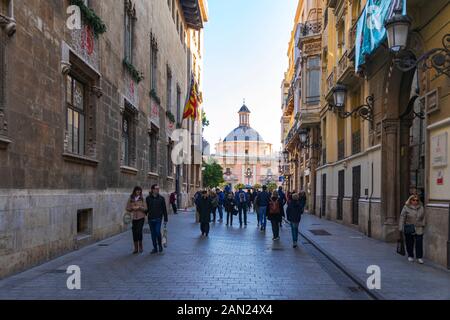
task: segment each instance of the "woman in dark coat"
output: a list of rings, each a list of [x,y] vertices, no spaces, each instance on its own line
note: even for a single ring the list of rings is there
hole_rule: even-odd
[[[197,201],[196,205],[199,213],[202,236],[204,236],[208,237],[209,233],[211,218],[212,205],[207,191],[203,191],[201,197],[198,198]]]
[[[279,233],[280,228],[280,224],[282,220],[282,218],[283,210],[282,212],[283,201],[279,196],[277,191],[274,191],[270,200],[268,210],[268,220],[270,220],[272,225],[273,237],[273,241],[277,241],[280,240]]]
[[[236,204],[234,197],[232,193],[229,193],[225,201],[225,209],[227,213],[227,222],[226,226],[232,226],[233,220],[233,215],[235,210]]]
[[[303,196],[300,198],[299,194],[292,194],[292,200],[289,202],[287,210],[287,218],[291,225],[292,234],[293,242],[293,248],[297,248],[298,237],[299,229],[299,222],[300,224],[302,214],[303,214],[306,201],[306,197]]]

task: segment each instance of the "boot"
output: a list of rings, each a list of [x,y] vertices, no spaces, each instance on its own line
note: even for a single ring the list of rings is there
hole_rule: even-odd
[[[142,253],[143,253],[143,245],[142,241],[139,241],[139,252]]]
[[[134,241],[134,249],[133,254],[137,254],[139,252],[138,249],[138,242],[136,241]]]

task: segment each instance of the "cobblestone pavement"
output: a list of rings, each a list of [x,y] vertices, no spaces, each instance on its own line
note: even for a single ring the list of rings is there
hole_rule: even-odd
[[[325,220],[305,213],[302,218],[301,231],[308,239],[312,241],[342,266],[346,271],[350,272],[362,282],[365,283],[368,277],[367,268],[374,265],[380,267],[381,277],[381,289],[375,291],[385,299],[418,300],[450,300],[450,271],[436,265],[425,259],[425,265],[408,262],[407,258],[396,254],[396,244],[388,243],[368,237],[354,229],[332,221]],[[328,232],[328,235],[314,235],[313,230],[322,230]],[[424,241],[428,241],[425,236]]]
[[[201,239],[199,225],[194,223],[194,213],[190,211],[169,217],[169,245],[163,254],[150,255],[150,236],[146,231],[144,245],[145,253],[137,256],[132,255],[131,231],[125,233],[73,252],[27,271],[0,281],[0,299],[118,299],[209,300],[261,299],[265,300],[282,299],[296,300],[327,299],[360,299],[361,295],[355,296],[349,288],[348,281],[323,259],[311,253],[312,247],[306,241],[302,241],[298,249],[292,249],[290,230],[286,225],[281,231],[281,241],[273,242],[270,225],[265,234],[256,228],[256,215],[249,214],[250,223],[247,228],[227,227],[223,224],[211,224],[210,239]],[[81,290],[68,290],[66,286],[68,275],[64,272],[69,265],[78,265],[81,269]]]

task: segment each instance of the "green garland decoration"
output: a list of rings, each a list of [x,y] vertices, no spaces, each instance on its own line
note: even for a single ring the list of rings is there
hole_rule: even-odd
[[[161,101],[156,92],[155,89],[152,89],[149,94],[157,103],[159,106],[161,103]]]
[[[166,115],[170,122],[175,123],[175,118],[173,114],[169,111],[166,111]]]
[[[71,4],[79,7],[82,13],[84,19],[87,24],[92,27],[95,36],[98,37],[98,35],[105,33],[107,31],[107,27],[100,17],[98,17],[94,11],[90,8],[85,5],[83,0],[71,0]]]
[[[127,68],[131,75],[134,80],[138,83],[139,83],[144,79],[143,74],[136,69],[132,64],[125,59],[123,61],[124,66]]]

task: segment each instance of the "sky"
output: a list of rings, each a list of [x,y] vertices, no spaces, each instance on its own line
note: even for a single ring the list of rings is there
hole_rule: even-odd
[[[211,125],[204,130],[204,138],[211,144],[211,153],[215,153],[215,145],[220,139],[224,139],[228,133],[238,126],[238,111],[242,105],[244,99],[251,112],[250,119],[250,125],[261,134],[264,140],[274,145],[274,151],[279,151],[281,146],[280,137],[281,99],[281,83],[288,66],[287,49],[294,23],[297,0],[208,0],[209,20],[204,29],[204,74],[203,89],[204,101],[203,106]]]

